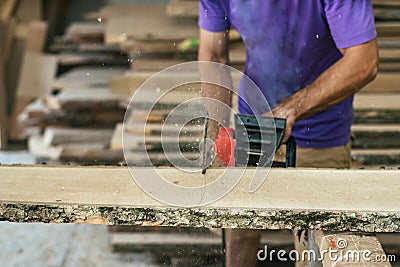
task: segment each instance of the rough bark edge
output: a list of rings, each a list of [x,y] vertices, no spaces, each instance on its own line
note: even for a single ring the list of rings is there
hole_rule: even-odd
[[[110,207],[79,205],[59,205],[17,204],[5,204],[0,204],[0,221],[20,222],[69,223],[89,223],[115,225],[158,226],[179,226],[184,227],[231,228],[262,229],[314,229],[334,231],[390,232],[400,232],[400,213],[352,212],[320,211],[305,211],[283,210],[275,211],[258,209],[254,210],[244,209],[226,209],[176,208],[151,208],[129,207]]]

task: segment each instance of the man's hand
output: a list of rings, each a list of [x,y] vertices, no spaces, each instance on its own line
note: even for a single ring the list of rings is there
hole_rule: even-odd
[[[289,102],[284,100],[277,106],[269,112],[263,113],[262,116],[268,117],[272,117],[286,119],[286,128],[282,141],[282,143],[286,143],[291,135],[292,129],[296,121],[296,110],[288,103]]]
[[[287,126],[285,134],[283,139],[283,143],[287,141],[291,134],[295,122],[299,121],[328,108],[344,100],[354,94],[369,82],[373,80],[377,72],[378,60],[378,52],[376,38],[366,43],[340,50],[344,56],[319,76],[313,83],[280,102],[270,113],[264,113],[263,116],[273,116],[286,119]]]
[[[293,108],[283,102],[276,107],[272,110],[273,117],[286,119],[286,128],[282,141],[282,143],[286,143],[291,135],[292,129],[296,121],[296,117],[295,116],[296,112]]]

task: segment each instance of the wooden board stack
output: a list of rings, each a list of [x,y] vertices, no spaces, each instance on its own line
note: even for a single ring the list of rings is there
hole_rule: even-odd
[[[377,28],[380,59],[380,68],[376,79],[357,94],[355,98],[355,122],[352,128],[354,139],[352,143],[352,155],[355,162],[355,166],[363,165],[372,166],[400,166],[400,145],[398,141],[400,136],[400,45],[400,32],[398,31],[400,24],[400,2],[387,0],[383,1],[373,1]]]
[[[78,67],[60,76],[54,83],[52,94],[37,99],[26,107],[20,116],[20,120],[31,129],[28,143],[29,151],[41,160],[60,163],[108,164],[121,162],[123,158],[122,151],[110,150],[109,145],[113,129],[117,123],[122,121],[125,112],[124,97],[112,94],[109,87],[109,80],[114,75],[120,75],[127,69],[121,68]]]
[[[109,44],[104,43],[105,25],[101,20],[94,21],[72,22],[67,28],[63,36],[56,37],[50,49],[53,52],[57,53],[57,55],[59,66],[59,72],[63,72],[77,66],[128,66],[129,64],[126,54],[121,51],[117,45]]]
[[[87,16],[90,21],[72,24],[63,37],[57,40],[53,48],[58,51],[58,63],[63,66],[100,64],[105,66],[129,61],[131,70],[127,72],[113,69],[107,74],[102,70],[97,73],[95,69],[81,69],[70,74],[69,78],[61,77],[55,82],[55,87],[64,89],[56,96],[48,96],[33,102],[22,116],[27,124],[32,125],[64,126],[79,125],[102,127],[122,122],[123,110],[117,103],[122,99],[129,99],[131,94],[148,78],[159,70],[177,63],[188,61],[196,58],[197,50],[196,44],[184,49],[178,44],[185,40],[195,40],[198,35],[196,16],[197,1],[183,1],[173,0],[168,5],[154,4],[150,5],[138,4],[115,4],[106,6],[97,12]],[[353,130],[355,137],[353,144],[353,157],[361,165],[378,165],[387,164],[396,165],[399,157],[398,149],[393,147],[398,134],[397,124],[399,120],[397,99],[399,79],[397,64],[400,64],[399,48],[400,40],[397,31],[391,28],[397,21],[396,11],[398,7],[393,1],[374,1],[374,5],[379,39],[381,70],[376,80],[355,97],[355,123]],[[166,97],[151,111],[150,122],[141,114],[139,104],[125,128],[135,141],[129,149],[143,152],[143,148],[159,149],[161,123],[168,113],[166,106],[170,109],[185,99],[183,91],[178,90]],[[243,66],[245,59],[245,48],[241,42],[234,42],[231,48],[231,58],[236,66]],[[117,124],[109,146],[122,154],[122,124]],[[140,144],[138,129],[147,121],[146,134],[148,145]],[[194,141],[200,137],[200,123],[196,126],[188,126],[186,130],[193,134]],[[114,56],[119,50],[130,55],[129,59],[125,58],[119,62]],[[92,79],[89,88],[78,83]],[[165,162],[158,152],[154,156],[160,163]],[[146,16],[150,11],[154,15],[150,21]],[[85,104],[73,99],[79,95]],[[156,96],[149,92],[147,99],[152,99]],[[182,139],[188,145],[192,146],[194,142]],[[376,138],[382,134],[382,143]],[[173,80],[177,77],[169,77],[165,79]],[[377,126],[369,125],[372,120]],[[75,52],[68,55],[67,50]],[[194,93],[188,90],[187,95]],[[90,97],[92,104],[87,102]],[[42,106],[41,112],[37,111]]]

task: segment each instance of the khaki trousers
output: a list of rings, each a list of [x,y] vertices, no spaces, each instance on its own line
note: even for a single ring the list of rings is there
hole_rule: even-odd
[[[225,229],[226,245],[226,267],[246,266],[248,267],[257,266],[257,253],[259,249],[260,230]],[[305,148],[298,147],[296,153],[296,167],[303,168],[324,168],[347,169],[351,167],[351,160],[350,151],[351,145],[350,142],[342,146],[321,149]],[[315,241],[308,238],[309,233],[305,230],[300,231],[293,231],[295,248],[301,256],[301,252],[306,249],[315,249]],[[313,266],[318,266],[318,263],[296,262],[296,267]]]

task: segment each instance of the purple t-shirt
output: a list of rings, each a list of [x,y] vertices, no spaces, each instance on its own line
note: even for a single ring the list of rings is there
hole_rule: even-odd
[[[247,60],[244,72],[250,77],[261,90],[273,109],[280,101],[310,84],[323,72],[342,57],[339,48],[345,48],[364,43],[375,38],[376,34],[372,5],[370,0],[232,0],[200,0],[199,26],[207,31],[218,32],[228,30],[231,25],[239,32],[247,48]],[[340,103],[295,124],[292,134],[300,147],[320,148],[344,145],[350,140],[350,129],[353,119],[353,96]],[[261,114],[265,111],[265,107],[257,105],[257,100],[251,92],[247,92],[243,83],[238,90],[240,96],[239,105],[239,112],[247,114]],[[251,109],[244,103],[250,103]]]

